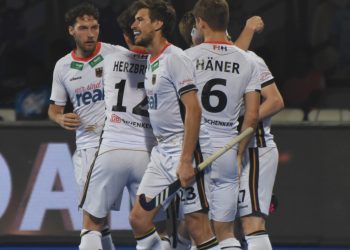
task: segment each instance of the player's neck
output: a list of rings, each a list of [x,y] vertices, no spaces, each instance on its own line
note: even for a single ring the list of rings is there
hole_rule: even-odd
[[[226,32],[220,31],[214,31],[210,32],[206,32],[204,35],[204,42],[212,43],[213,42],[219,42],[230,43],[230,42],[227,38]]]
[[[91,57],[91,55],[95,52],[96,48],[92,51],[85,51],[78,47],[77,47],[75,51],[75,53],[78,57],[83,58],[87,58]]]
[[[151,56],[151,58],[154,57],[158,56],[169,44],[169,43],[166,38],[162,37],[161,37],[157,39],[155,39],[154,38],[152,43],[147,49],[149,52]]]

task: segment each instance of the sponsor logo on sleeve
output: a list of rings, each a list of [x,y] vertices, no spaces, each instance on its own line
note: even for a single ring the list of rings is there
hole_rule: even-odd
[[[264,81],[271,77],[271,73],[268,71],[264,71],[266,72],[262,72],[260,75],[260,81]]]

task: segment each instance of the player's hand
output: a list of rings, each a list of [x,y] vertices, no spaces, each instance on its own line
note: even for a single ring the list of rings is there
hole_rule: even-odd
[[[60,114],[57,118],[57,122],[59,125],[65,129],[70,130],[76,130],[78,126],[79,127],[81,123],[80,122],[80,118],[77,114],[73,113],[67,113],[63,114]]]
[[[192,165],[192,161],[180,161],[180,162],[177,169],[176,174],[180,181],[183,188],[185,188],[187,187],[193,182],[195,174],[195,171]]]
[[[254,16],[250,18],[246,21],[246,27],[255,32],[260,33],[264,28],[264,23],[261,17],[259,16]]]

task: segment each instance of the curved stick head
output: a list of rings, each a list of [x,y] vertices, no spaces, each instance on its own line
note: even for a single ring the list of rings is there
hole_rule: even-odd
[[[148,202],[147,201],[145,195],[146,194],[141,194],[139,197],[139,201],[141,206],[144,210],[149,211],[153,210],[155,207],[155,199],[153,199]]]

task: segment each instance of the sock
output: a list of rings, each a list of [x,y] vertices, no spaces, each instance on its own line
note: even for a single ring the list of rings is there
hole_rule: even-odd
[[[191,241],[185,238],[179,234],[177,236],[177,245],[175,249],[176,250],[186,250],[190,249],[191,245]]]
[[[272,250],[271,242],[270,241],[267,233],[263,230],[262,230],[260,231],[259,231],[252,233],[245,237],[247,244],[247,250]]]
[[[152,228],[150,231],[143,236],[136,238],[137,243],[136,248],[138,250],[163,250],[161,240],[158,234],[155,229],[156,228]]]
[[[161,238],[162,249],[165,250],[171,250],[172,248],[171,244],[171,240],[168,238],[170,237],[164,236],[159,237]]]
[[[115,248],[111,235],[111,233],[108,227],[107,227],[101,232],[102,236],[102,242],[103,250],[115,250]]]
[[[240,242],[235,238],[229,238],[219,242],[219,245],[221,249],[233,250],[242,249],[241,246]]]
[[[191,250],[197,250],[197,247],[192,245],[190,249]]]
[[[101,237],[102,237],[101,233],[97,231],[93,231],[85,229],[82,229],[80,236],[81,236],[81,241],[79,247],[80,250],[102,250],[103,248],[102,249]]]
[[[197,246],[197,249],[200,250],[220,250],[220,248],[217,240],[216,237],[214,237],[205,242]]]

